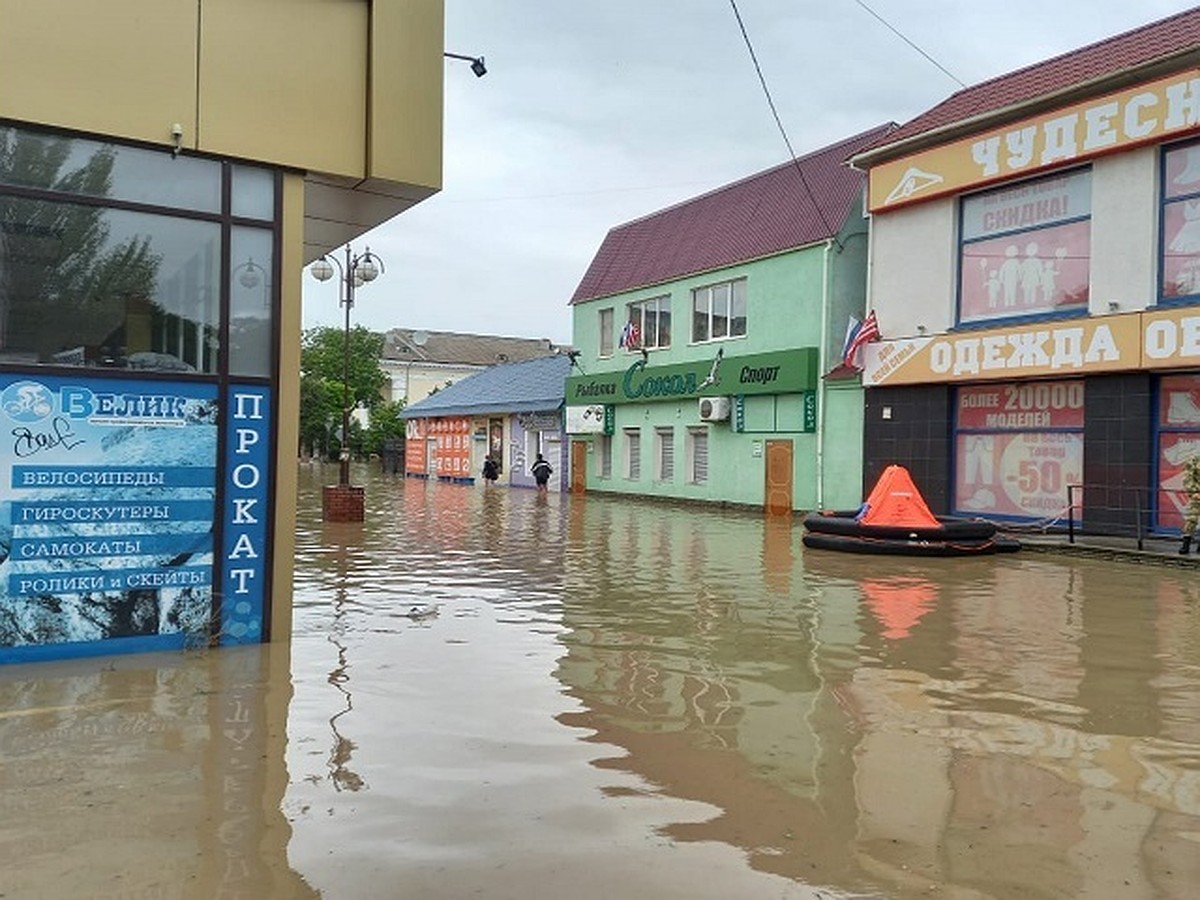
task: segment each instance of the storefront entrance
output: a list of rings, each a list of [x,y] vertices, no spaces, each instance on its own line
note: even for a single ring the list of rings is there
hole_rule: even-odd
[[[793,468],[793,445],[791,440],[767,440],[765,446],[766,454],[765,477],[765,513],[772,516],[790,516],[792,512]]]

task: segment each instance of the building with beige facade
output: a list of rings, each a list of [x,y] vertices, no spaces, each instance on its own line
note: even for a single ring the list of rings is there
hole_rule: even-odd
[[[864,453],[867,484],[890,463],[906,464],[936,511],[1043,524],[1077,523],[1092,532],[1129,535],[1178,530],[1187,503],[1182,488],[1184,462],[1200,453],[1200,84],[1200,10],[1193,9],[958,92],[857,155],[852,162],[868,172],[871,231],[869,303],[876,311],[883,340],[866,348]]]
[[[439,191],[442,175],[443,0],[117,0],[102,7],[79,0],[35,4],[0,0],[0,418],[15,438],[0,454],[0,662],[214,644],[286,641],[290,631],[302,266]]]

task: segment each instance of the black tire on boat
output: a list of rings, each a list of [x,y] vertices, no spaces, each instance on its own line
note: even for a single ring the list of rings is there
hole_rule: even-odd
[[[1020,549],[1020,543],[1014,539],[1001,536],[976,540],[910,540],[841,535],[811,531],[803,536],[802,541],[805,547],[861,554],[896,555],[934,557],[984,555],[1002,552],[1013,552]]]
[[[854,513],[835,512],[831,514],[811,513],[804,518],[803,522],[806,529],[811,532],[845,536],[903,540],[970,541],[988,540],[996,534],[996,525],[987,521],[938,516],[939,527],[864,525],[854,519]]]

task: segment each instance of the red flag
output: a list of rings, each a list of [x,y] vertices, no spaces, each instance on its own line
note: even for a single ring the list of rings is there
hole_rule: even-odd
[[[880,333],[875,313],[873,309],[856,331],[847,346],[844,358],[844,364],[855,369],[863,369],[860,358],[862,347],[866,344],[880,339]]]

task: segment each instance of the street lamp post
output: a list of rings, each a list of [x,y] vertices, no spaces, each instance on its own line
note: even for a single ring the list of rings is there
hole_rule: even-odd
[[[344,308],[343,383],[341,446],[339,456],[339,482],[335,493],[330,495],[327,489],[325,518],[341,521],[363,521],[362,489],[352,487],[350,479],[350,413],[353,403],[350,379],[350,350],[351,316],[356,288],[375,280],[384,269],[383,261],[367,248],[362,254],[354,255],[348,243],[344,249],[345,263],[332,256],[323,256],[312,264],[310,271],[317,280],[325,282],[333,276],[335,263],[338,270],[340,286],[339,301]]]

